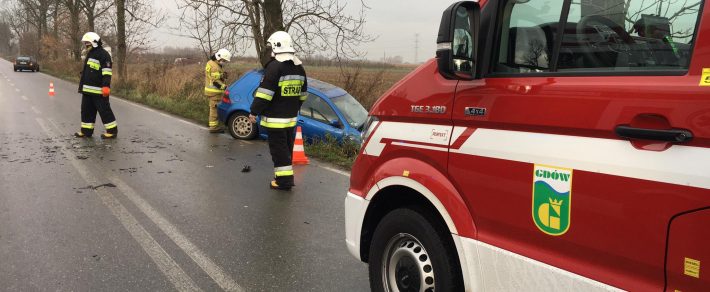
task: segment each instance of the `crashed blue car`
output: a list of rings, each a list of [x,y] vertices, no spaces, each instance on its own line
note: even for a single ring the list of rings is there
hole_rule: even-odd
[[[360,142],[360,135],[368,114],[364,107],[353,97],[344,90],[336,86],[308,77],[308,96],[301,108],[298,119],[298,125],[302,127],[304,139],[308,142],[318,139],[325,139],[327,134],[341,142],[346,141]],[[225,124],[228,131],[235,139],[253,139],[257,137],[266,138],[266,130],[262,127],[248,122],[249,110],[253,101],[254,94],[260,83],[264,70],[252,70],[247,72],[239,79],[229,86],[225,92],[222,101],[218,106],[218,119]]]

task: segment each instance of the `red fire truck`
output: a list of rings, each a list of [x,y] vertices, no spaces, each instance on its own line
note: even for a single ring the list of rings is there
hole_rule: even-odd
[[[444,11],[438,35],[436,56],[397,83],[374,104],[363,137],[364,144],[352,170],[350,189],[345,200],[346,242],[351,254],[368,264],[373,291],[584,291],[607,290],[657,291],[710,291],[710,14],[703,0],[671,1],[649,0],[483,0],[454,3]]]

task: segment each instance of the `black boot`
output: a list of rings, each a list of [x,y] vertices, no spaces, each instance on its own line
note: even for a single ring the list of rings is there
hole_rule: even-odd
[[[278,185],[276,181],[274,179],[272,182],[271,180],[270,187],[271,189],[275,189],[279,190],[290,191],[292,187],[290,186],[282,186]]]
[[[105,131],[107,132],[103,134],[100,136],[104,139],[113,139],[117,138],[117,127],[112,128]]]

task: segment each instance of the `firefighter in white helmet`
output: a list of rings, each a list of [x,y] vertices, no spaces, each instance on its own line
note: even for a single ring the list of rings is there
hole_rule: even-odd
[[[220,126],[217,115],[217,107],[226,89],[226,76],[223,67],[223,65],[231,60],[231,53],[225,49],[221,49],[214,53],[210,58],[205,67],[205,83],[204,94],[209,100],[209,112],[208,123],[210,133],[220,133],[224,131],[223,127]]]
[[[292,39],[289,34],[283,31],[277,31],[270,36],[267,41],[267,47],[271,48],[273,58],[265,66],[264,75],[260,85],[254,95],[254,101],[251,106],[250,121],[256,124],[256,116],[261,116],[260,125],[267,129],[269,147],[274,165],[274,179],[270,183],[271,189],[290,190],[294,185],[294,172],[292,166],[292,157],[295,135],[294,130],[297,122],[297,118],[300,108],[307,96],[307,82],[306,73],[299,60],[295,55]]]
[[[106,131],[101,137],[105,139],[117,138],[117,126],[116,119],[109,102],[111,78],[112,78],[112,62],[110,54],[104,48],[99,35],[93,32],[87,32],[82,38],[82,42],[87,49],[87,53],[84,64],[79,85],[79,91],[82,95],[81,114],[81,130],[75,134],[76,137],[87,138],[92,136],[97,112],[98,112],[104,125]]]

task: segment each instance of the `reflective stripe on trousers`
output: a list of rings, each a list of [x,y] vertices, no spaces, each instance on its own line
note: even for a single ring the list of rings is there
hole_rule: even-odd
[[[205,87],[204,90],[205,94],[213,95],[214,94],[220,94],[224,93],[224,90],[218,89],[217,87],[211,86],[207,86],[209,87]]]
[[[295,174],[291,165],[288,166],[278,167],[274,168],[274,172],[276,177],[288,176],[292,176]]]

